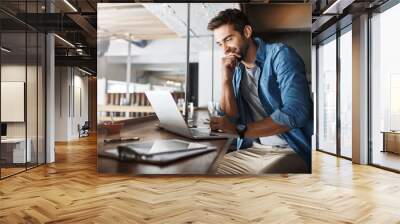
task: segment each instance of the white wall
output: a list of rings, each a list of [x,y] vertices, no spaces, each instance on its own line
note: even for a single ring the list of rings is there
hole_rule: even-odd
[[[20,65],[14,64],[16,65],[2,65],[1,68],[1,81],[11,81],[26,82],[25,77],[26,73],[26,69],[25,65]],[[25,137],[25,122],[10,122],[12,123],[7,123],[7,136],[10,137]],[[1,110],[6,110],[9,108],[1,108]],[[30,68],[27,69],[30,70]]]
[[[88,120],[88,79],[87,77],[83,77],[79,75],[75,75],[74,78],[74,87],[75,85],[74,92],[72,97],[74,100],[74,105],[72,116],[71,125],[72,129],[71,130],[71,134],[72,138],[79,138],[78,125],[82,126],[86,120],[87,122]],[[80,100],[82,102],[77,102]],[[78,110],[80,109],[81,111]]]
[[[143,48],[133,45],[131,50],[132,62],[136,63],[155,64],[182,63],[186,63],[186,39],[182,38],[177,38],[175,39],[171,39],[153,40],[149,41],[147,46]],[[124,40],[112,40],[109,47],[107,53],[106,51],[105,56],[128,56],[128,42]]]
[[[55,100],[55,141],[67,141],[79,138],[78,128],[78,124],[83,125],[88,119],[88,78],[82,76],[82,74],[79,70],[69,67],[56,67]],[[80,114],[80,109],[82,110]]]
[[[212,52],[210,51],[199,52],[199,65],[198,86],[198,106],[201,107],[207,106],[208,101],[211,101],[212,97],[211,82],[212,84],[212,60],[210,60],[212,57]]]
[[[26,69],[25,65],[2,65],[1,68],[1,80],[4,81],[19,81],[23,82],[27,81],[25,79]],[[7,123],[7,137],[25,137],[25,126],[26,126],[25,122],[10,122],[12,123]],[[1,108],[1,110],[7,110],[7,108]]]
[[[214,67],[212,68],[212,54],[211,50],[208,51],[203,51],[199,52],[199,75],[198,79],[199,83],[198,90],[199,90],[198,95],[198,103],[199,107],[206,107],[209,101],[219,101],[221,93],[221,65],[220,61],[221,61],[222,51],[214,51]],[[212,69],[214,70],[214,77],[212,77]],[[213,97],[212,95],[213,92]]]
[[[30,141],[31,154],[34,162],[38,158],[40,163],[44,163],[44,154],[45,147],[44,136],[45,132],[44,128],[45,122],[45,117],[43,112],[44,106],[45,91],[43,87],[44,83],[43,81],[44,75],[40,67],[22,64],[3,64],[1,67],[1,82],[23,82],[26,87],[26,99],[22,103],[21,108],[2,107],[1,109],[3,113],[16,113],[12,110],[23,110],[19,111],[24,117],[25,111],[27,118],[23,118],[21,122],[6,122],[7,126],[7,137],[12,138],[24,138],[25,134]],[[24,94],[25,89],[20,89],[20,94]],[[9,97],[6,95],[2,95],[2,98]],[[3,92],[6,89],[2,89],[2,94],[7,94]],[[36,157],[38,153],[40,155]]]
[[[25,67],[25,65],[2,65],[1,70],[1,81],[11,81],[26,82],[25,78],[26,74],[26,68],[29,74],[36,72],[36,68],[32,66]],[[7,129],[7,137],[25,137],[25,130],[26,122],[8,122]],[[28,96],[27,103],[29,104],[36,99],[36,89],[27,89],[35,92],[31,93],[27,92],[27,98]],[[36,114],[27,113],[28,122],[35,121],[35,124],[37,119]],[[33,124],[29,123],[28,128],[28,138],[31,131],[30,131],[33,127]],[[36,80],[34,84],[30,79],[30,85],[36,85]],[[8,108],[1,108],[1,110],[8,110]],[[37,106],[35,102],[35,107]]]
[[[56,67],[55,72],[55,141],[68,141],[68,115],[69,117],[68,104],[69,96],[68,94],[69,78],[68,74],[69,70],[67,67]]]

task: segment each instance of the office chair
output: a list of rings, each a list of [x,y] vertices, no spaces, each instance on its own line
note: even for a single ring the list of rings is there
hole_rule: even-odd
[[[85,121],[85,122],[82,126],[81,128],[79,124],[78,126],[79,136],[79,138],[83,137],[87,137],[89,134],[90,125],[89,121]]]

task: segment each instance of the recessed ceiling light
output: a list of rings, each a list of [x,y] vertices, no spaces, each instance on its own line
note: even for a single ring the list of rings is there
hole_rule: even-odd
[[[65,43],[73,48],[75,48],[77,47],[70,42],[60,36],[56,34],[53,35]]]
[[[1,49],[0,47],[1,51],[3,51],[7,53],[10,53],[12,51],[4,47],[1,47]]]
[[[344,9],[354,2],[356,0],[337,0],[321,13],[325,15],[328,14],[342,14]]]
[[[90,76],[93,75],[91,73],[85,70],[78,67],[78,71],[79,70],[84,73]]]
[[[64,1],[73,11],[78,12],[78,11],[68,0],[64,0]]]

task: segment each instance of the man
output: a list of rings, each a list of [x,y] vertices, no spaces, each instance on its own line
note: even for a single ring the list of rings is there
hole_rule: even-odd
[[[253,29],[244,13],[236,9],[228,9],[221,12],[209,22],[208,29],[213,32],[217,45],[222,48],[224,55],[222,59],[222,90],[220,102],[223,117],[215,117],[211,119],[211,128],[238,135],[237,146],[241,149],[252,146],[254,140],[273,149],[290,148],[296,152],[303,160],[306,166],[305,172],[311,172],[311,138],[313,131],[313,117],[312,112],[313,108],[308,85],[305,75],[305,64],[295,50],[281,43],[266,43],[261,39],[253,37]],[[247,163],[246,158],[239,157],[233,160],[240,163]],[[242,154],[247,152],[243,150]]]

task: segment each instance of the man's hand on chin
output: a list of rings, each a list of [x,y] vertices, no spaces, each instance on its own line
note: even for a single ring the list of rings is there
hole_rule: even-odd
[[[211,130],[216,131],[221,131],[225,133],[233,134],[237,134],[236,127],[236,126],[227,119],[226,116],[222,116],[224,117],[212,117],[210,120],[210,124]]]

